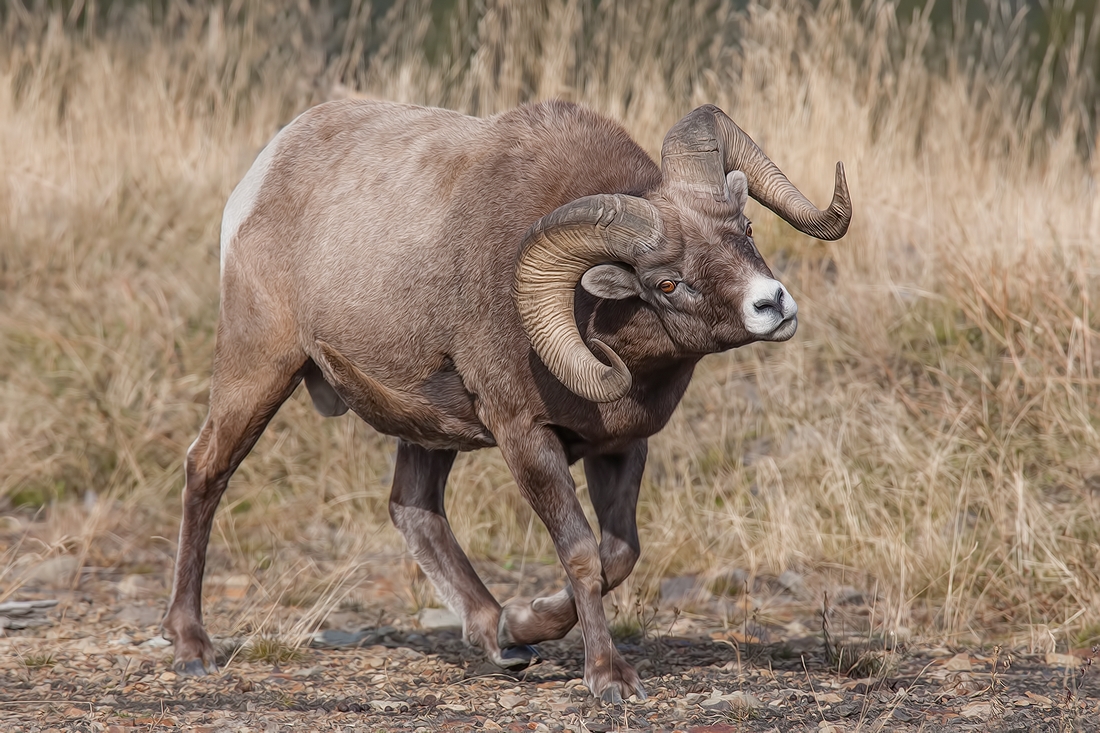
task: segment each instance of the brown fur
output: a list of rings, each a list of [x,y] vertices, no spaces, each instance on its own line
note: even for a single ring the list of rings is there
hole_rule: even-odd
[[[347,404],[378,430],[400,437],[390,513],[412,551],[449,605],[463,616],[467,638],[502,666],[520,667],[531,660],[522,645],[561,636],[579,620],[586,647],[585,679],[593,693],[613,700],[643,691],[637,676],[612,645],[600,597],[627,577],[639,554],[635,507],[649,437],[661,429],[680,400],[699,357],[756,340],[740,323],[741,293],[747,278],[772,276],[744,232],[743,203],[694,200],[690,189],[663,185],[659,168],[620,126],[576,105],[550,101],[480,120],[448,111],[346,99],[312,108],[282,131],[265,155],[269,165],[230,199],[223,236],[222,298],[208,418],[189,454],[175,587],[163,628],[176,645],[176,668],[197,674],[213,666],[213,651],[201,621],[201,581],[213,513],[231,475],[274,413],[304,376],[324,414],[340,414]],[[607,342],[629,367],[634,381],[623,399],[599,404],[586,401],[560,384],[539,360],[521,326],[511,292],[517,252],[532,222],[577,198],[601,192],[648,197],[661,214],[667,244],[623,275],[638,287],[637,297],[599,299],[578,286],[574,312],[582,338]],[[551,533],[569,579],[569,588],[551,597],[511,603],[503,613],[454,540],[443,510],[443,490],[455,451],[498,444],[522,491]],[[568,466],[583,457],[602,534],[598,544],[578,502]],[[664,276],[684,279],[683,289],[667,299],[653,288]]]

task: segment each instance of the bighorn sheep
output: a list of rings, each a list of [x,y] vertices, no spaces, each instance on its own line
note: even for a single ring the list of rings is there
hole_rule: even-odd
[[[783,341],[795,334],[797,305],[760,256],[743,210],[750,195],[804,233],[830,240],[844,236],[852,210],[841,164],[837,164],[832,204],[823,212],[814,207],[736,124],[715,106],[700,107],[678,122],[665,137],[660,169],[620,126],[582,107],[560,102],[537,103],[483,120],[444,110],[347,99],[308,109],[270,142],[228,200],[221,230],[221,300],[207,420],[187,455],[183,512],[172,599],[162,626],[176,647],[175,667],[196,675],[214,667],[214,651],[201,619],[201,585],[213,515],[230,477],[278,408],[304,378],[317,410],[329,416],[351,409],[376,429],[399,438],[389,513],[444,601],[463,619],[465,637],[503,668],[522,669],[534,660],[533,643],[562,637],[579,621],[586,651],[584,680],[592,693],[612,702],[644,691],[638,676],[613,646],[600,598],[627,578],[640,554],[635,509],[650,436],[665,426],[702,356],[759,341]],[[458,545],[444,513],[444,487],[456,452],[498,445],[523,495],[548,529],[567,575],[567,588],[547,597],[497,604]],[[598,543],[578,501],[568,465],[582,459],[601,533]]]

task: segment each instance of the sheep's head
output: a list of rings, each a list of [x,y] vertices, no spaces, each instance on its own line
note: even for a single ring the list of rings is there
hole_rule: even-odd
[[[592,294],[607,299],[640,298],[658,314],[671,338],[686,355],[712,353],[763,340],[782,341],[792,337],[797,327],[797,306],[785,288],[775,279],[757,250],[744,209],[750,195],[803,232],[829,241],[843,236],[851,219],[851,207],[842,167],[838,163],[833,201],[824,212],[813,206],[746,135],[719,109],[707,105],[692,112],[669,131],[662,150],[662,185],[646,198],[610,194],[583,197],[540,219],[529,231],[517,267],[515,293],[521,319],[537,353],[553,374],[574,392],[595,402],[621,399],[631,385],[630,372],[615,352],[597,339],[591,342],[608,363],[598,360],[583,342],[573,318],[573,294],[578,281]]]

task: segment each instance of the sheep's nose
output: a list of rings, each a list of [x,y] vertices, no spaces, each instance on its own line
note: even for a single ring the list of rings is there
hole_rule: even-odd
[[[797,304],[782,284],[772,278],[758,277],[749,283],[743,306],[743,321],[747,330],[758,338],[769,339],[778,335],[782,338],[788,338],[787,332],[793,333],[792,325],[797,314]]]
[[[783,312],[784,310],[783,305],[785,292],[780,285],[772,295],[759,299],[753,304],[758,313],[763,313],[768,310],[773,310],[782,318],[784,317]]]

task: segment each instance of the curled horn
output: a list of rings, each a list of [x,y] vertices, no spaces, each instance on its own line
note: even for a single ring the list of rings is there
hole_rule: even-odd
[[[701,187],[721,202],[727,199],[725,175],[732,170],[740,170],[745,174],[751,196],[803,233],[824,240],[837,240],[846,233],[851,219],[852,208],[842,163],[837,162],[834,193],[830,206],[823,211],[816,208],[786,177],[745,132],[722,111],[713,105],[705,105],[688,114],[667,133],[662,148],[662,172],[666,183],[683,183],[696,188]]]
[[[537,221],[527,233],[517,263],[513,292],[523,327],[539,357],[554,376],[573,392],[593,402],[609,402],[619,399],[629,391],[632,380],[630,372],[619,356],[603,342],[592,338],[591,345],[608,363],[598,360],[582,339],[574,317],[574,295],[576,286],[585,272],[595,265],[612,262],[635,263],[637,255],[657,247],[663,238],[658,212],[654,206],[642,198],[616,194],[601,194],[581,198],[559,208]]]

